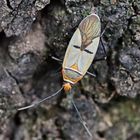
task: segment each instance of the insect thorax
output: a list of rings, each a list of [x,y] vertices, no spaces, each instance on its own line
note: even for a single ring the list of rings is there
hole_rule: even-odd
[[[68,82],[72,84],[74,84],[78,82],[80,80],[81,80],[83,76],[80,72],[75,70],[71,68],[63,68],[62,71],[63,76],[63,80],[66,82]]]

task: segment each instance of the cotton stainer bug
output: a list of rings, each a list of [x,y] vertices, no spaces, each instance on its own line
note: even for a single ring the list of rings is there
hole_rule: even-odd
[[[96,14],[91,14],[82,20],[77,29],[72,37],[70,41],[67,49],[65,55],[62,67],[62,71],[63,79],[64,83],[60,90],[50,96],[45,98],[30,105],[19,109],[17,110],[22,110],[33,107],[36,105],[40,104],[42,102],[51,98],[55,96],[62,91],[63,88],[66,93],[70,93],[72,86],[72,85],[76,84],[79,80],[81,80],[86,73],[92,62],[94,58],[98,48],[100,39],[101,25],[100,19],[98,15]],[[82,124],[84,125],[84,127],[90,136],[92,136],[92,135],[86,126],[86,123],[83,121],[81,116],[73,100],[72,101],[72,102],[78,114]]]

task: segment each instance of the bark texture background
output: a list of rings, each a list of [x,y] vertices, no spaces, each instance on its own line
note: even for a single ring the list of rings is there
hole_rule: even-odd
[[[130,1],[116,0],[50,0],[1,0],[0,3],[0,127],[0,140],[82,140],[89,139],[89,137],[80,123],[77,115],[74,109],[69,102],[70,100],[63,93],[56,97],[44,103],[37,107],[23,111],[17,111],[17,108],[27,105],[36,100],[41,99],[57,91],[63,84],[61,73],[59,69],[61,68],[61,63],[51,59],[51,56],[55,56],[61,59],[63,59],[68,43],[74,32],[81,20],[89,14],[93,6],[94,6],[102,22],[102,31],[108,22],[108,24],[102,38],[106,48],[108,57],[106,61],[99,61],[94,63],[94,70],[97,76],[96,78],[87,75],[78,83],[73,87],[74,99],[79,110],[86,121],[93,135],[93,140],[140,140],[140,110],[139,106],[140,82],[140,0],[134,0]],[[100,44],[96,57],[97,59],[103,57],[103,52]],[[116,94],[108,103],[107,100],[112,94]],[[93,67],[89,70],[93,73]]]

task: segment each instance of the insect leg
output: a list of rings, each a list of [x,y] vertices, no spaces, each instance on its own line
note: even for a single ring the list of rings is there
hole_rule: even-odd
[[[94,62],[105,60],[107,59],[107,54],[103,41],[101,36],[100,40],[103,52],[104,52],[104,56],[102,58],[94,59]]]
[[[108,21],[106,25],[105,26],[105,27],[102,32],[100,36],[101,37],[102,37],[109,23]]]
[[[62,62],[62,60],[56,57],[52,56],[51,57],[52,59],[57,61]]]
[[[85,129],[91,138],[92,136],[92,135],[87,126],[86,122],[83,120],[81,115],[77,107],[76,106],[76,105],[73,99],[72,98],[72,103],[79,117],[80,121]]]
[[[52,98],[53,97],[57,95],[62,91],[63,87],[63,85],[58,91],[51,95],[39,101],[37,101],[32,104],[28,106],[23,107],[18,109],[20,112],[20,110],[24,110],[30,108],[31,108],[38,105],[43,102],[47,100]]]
[[[104,57],[99,59],[94,59],[94,62],[104,60],[108,59],[107,58],[107,53],[103,42],[102,37],[109,23],[109,21],[105,26],[105,27],[100,36],[100,40],[102,48],[104,53]]]
[[[103,42],[102,37],[100,38],[102,47],[105,57],[106,60],[107,57],[107,53],[105,49],[104,43]]]
[[[96,77],[96,74],[90,73],[92,72],[87,71],[87,74],[93,77]]]
[[[52,56],[50,56],[52,60],[54,60],[60,63],[61,64],[62,64],[62,60],[56,57]],[[61,65],[56,71],[53,72],[58,73],[59,73],[62,68]]]

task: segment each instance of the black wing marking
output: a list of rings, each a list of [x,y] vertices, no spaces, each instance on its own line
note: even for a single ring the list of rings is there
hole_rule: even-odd
[[[93,52],[92,52],[87,49],[84,50],[84,51],[90,54],[93,54]]]
[[[90,54],[93,54],[93,52],[92,52],[87,49],[82,50]],[[78,49],[82,48],[81,47],[74,45],[72,46]]]
[[[81,47],[74,45],[72,46],[78,49],[82,48]]]

